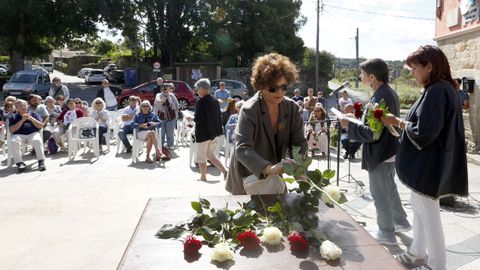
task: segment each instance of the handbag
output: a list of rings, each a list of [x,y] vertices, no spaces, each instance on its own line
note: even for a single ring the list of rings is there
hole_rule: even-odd
[[[158,114],[159,118],[166,121],[174,120],[175,114],[175,110],[172,109],[168,100],[168,98],[162,106],[165,106],[166,111],[164,112],[160,111]]]
[[[277,175],[268,175],[265,179],[260,179],[255,175],[253,174],[243,179],[243,185],[245,192],[249,195],[253,195],[276,194],[281,194],[285,192],[286,186],[284,182],[279,179],[281,178]]]

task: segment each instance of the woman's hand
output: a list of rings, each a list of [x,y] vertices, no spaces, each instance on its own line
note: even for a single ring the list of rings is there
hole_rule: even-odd
[[[398,126],[401,120],[394,115],[392,114],[388,114],[382,117],[381,118],[382,123],[386,125],[391,125]]]
[[[274,165],[267,165],[262,172],[263,174],[272,175],[279,175],[283,173],[284,172],[283,168],[283,164],[284,163],[280,162]]]

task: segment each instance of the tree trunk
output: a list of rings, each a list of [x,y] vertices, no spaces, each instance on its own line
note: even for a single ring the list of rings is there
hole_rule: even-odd
[[[25,47],[25,27],[23,13],[20,15],[19,22],[19,30],[16,38],[16,42],[15,46],[11,52],[10,50],[10,63],[12,72],[14,72],[25,69],[24,68],[24,53],[23,51]]]

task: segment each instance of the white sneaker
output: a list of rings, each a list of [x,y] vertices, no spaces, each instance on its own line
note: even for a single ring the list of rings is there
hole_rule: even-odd
[[[402,225],[398,224],[395,224],[394,227],[395,232],[398,233],[403,232],[407,232],[411,230],[412,228],[413,227],[409,224]]]
[[[389,246],[397,245],[397,241],[395,236],[391,236],[389,237],[385,235],[380,231],[377,231],[375,235],[374,236],[375,240],[379,243],[385,245],[391,245]]]

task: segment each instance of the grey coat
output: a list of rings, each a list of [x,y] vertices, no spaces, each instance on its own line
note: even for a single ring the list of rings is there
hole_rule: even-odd
[[[303,121],[297,104],[286,96],[279,106],[279,115],[277,127],[277,134],[275,135],[269,116],[267,106],[264,100],[260,98],[258,93],[245,103],[239,113],[238,123],[235,131],[236,141],[235,148],[232,154],[227,178],[226,189],[234,195],[246,194],[243,187],[243,179],[249,175],[254,174],[261,179],[266,177],[260,172],[268,165],[273,165],[285,158],[289,149],[292,145],[301,146],[301,153],[307,152],[307,143],[304,136]]]

